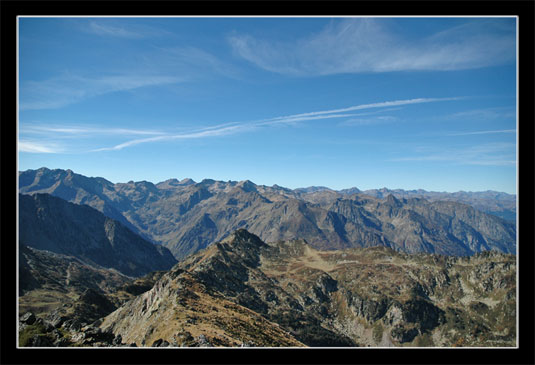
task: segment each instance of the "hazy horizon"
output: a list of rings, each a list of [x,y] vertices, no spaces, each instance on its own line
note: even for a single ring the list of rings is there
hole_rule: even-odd
[[[517,164],[516,17],[391,17],[271,17],[267,18],[227,17],[19,17],[18,167],[20,171],[42,167],[68,169],[86,176],[102,177],[112,182],[147,181],[158,183],[171,178],[201,180],[238,181],[249,180],[259,185],[277,185],[293,189],[319,185],[338,190],[356,187],[361,190],[382,188],[442,192],[478,192],[490,190],[516,195]]]

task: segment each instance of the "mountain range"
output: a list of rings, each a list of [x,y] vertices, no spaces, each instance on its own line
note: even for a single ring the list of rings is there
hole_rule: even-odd
[[[146,182],[113,184],[101,178],[88,178],[69,171],[41,169],[21,191],[19,202],[19,340],[20,346],[48,346],[261,347],[462,346],[507,347],[516,345],[516,289],[515,224],[455,201],[431,201],[421,198],[396,198],[393,194],[380,198],[360,193],[348,194],[322,189],[301,192],[281,187],[258,186],[249,181],[236,182],[171,180],[155,185]],[[152,243],[165,228],[170,240],[161,244]],[[267,240],[247,229],[263,233]],[[177,261],[166,246],[174,250]],[[135,232],[151,237],[149,241]],[[168,242],[182,243],[175,247]]]
[[[422,189],[415,190],[389,189],[383,188],[381,189],[374,189],[362,191],[361,193],[379,198],[384,198],[391,194],[398,198],[422,198],[431,201],[443,200],[450,201],[454,201],[468,204],[479,210],[505,219],[511,222],[516,222],[516,196],[514,195],[490,190],[481,192],[469,192],[461,191],[453,193],[426,191]],[[341,190],[340,192],[348,194],[358,192],[356,188]]]
[[[359,192],[356,188],[340,191],[319,187],[293,190],[276,185],[270,187],[255,184],[250,181],[226,182],[207,179],[197,183],[190,179],[172,179],[156,184],[145,181],[114,184],[101,177],[86,177],[69,170],[42,169],[19,172],[19,192],[24,195],[46,193],[80,205],[89,205],[149,241],[166,246],[179,261],[242,227],[268,242],[281,240],[304,239],[315,249],[330,250],[357,247],[386,246],[395,250],[410,253],[424,252],[451,255],[469,255],[488,250],[496,250],[507,253],[516,253],[516,224],[486,212],[481,207],[491,207],[489,201],[502,208],[510,205],[511,197],[502,193],[456,193],[452,194],[377,190],[373,192]],[[427,194],[427,198],[414,197],[418,194]],[[468,200],[473,205],[462,203]]]
[[[337,191],[323,186],[312,186],[305,188],[299,188],[294,191],[307,194],[325,191],[338,193],[348,195],[359,193],[379,198],[385,198],[389,195],[392,195],[399,199],[404,198],[423,198],[430,201],[443,200],[462,202],[473,206],[481,211],[501,217],[512,222],[516,222],[516,196],[514,195],[490,190],[478,192],[471,192],[461,191],[452,193],[428,191],[421,189],[414,190],[392,189],[385,188],[375,189],[361,190],[355,187]]]

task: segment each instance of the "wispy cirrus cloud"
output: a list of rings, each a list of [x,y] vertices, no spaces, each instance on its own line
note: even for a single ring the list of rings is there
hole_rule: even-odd
[[[20,152],[37,153],[47,153],[45,154],[54,153],[60,153],[64,152],[63,148],[59,147],[56,143],[48,143],[40,141],[36,141],[20,140],[18,143],[18,149]]]
[[[401,106],[415,104],[427,103],[445,101],[451,101],[463,99],[460,97],[449,97],[447,98],[418,98],[401,100],[389,101],[357,105],[344,108],[334,109],[322,111],[311,112],[273,118],[269,119],[271,121],[275,121],[279,119],[306,117],[321,115],[338,113],[342,113],[359,110],[390,107],[397,106]]]
[[[105,36],[109,36],[129,38],[141,38],[144,36],[137,32],[131,31],[123,27],[115,26],[108,24],[106,24],[101,21],[97,22],[98,21],[90,21],[88,27],[88,31],[95,34]]]
[[[144,130],[121,128],[103,128],[72,126],[49,126],[29,125],[25,125],[21,128],[23,133],[27,133],[49,135],[57,135],[61,134],[91,137],[92,138],[98,135],[161,135],[165,132],[149,130]]]
[[[228,123],[205,128],[189,132],[177,134],[167,134],[169,135],[137,139],[129,141],[110,147],[95,149],[94,151],[120,150],[124,148],[145,143],[184,139],[194,139],[227,135],[251,131],[261,127],[281,125],[294,125],[300,122],[316,120],[352,117],[360,114],[351,114],[344,113],[349,111],[388,107],[424,103],[457,100],[460,98],[417,98],[415,99],[399,100],[357,105],[344,108],[333,109],[288,115],[241,123]]]
[[[516,133],[516,129],[509,129],[505,130],[492,130],[482,131],[464,132],[447,134],[447,136],[456,136],[475,135],[493,134],[510,133]]]
[[[107,37],[112,37],[132,39],[138,39],[166,35],[172,34],[164,29],[149,26],[142,24],[137,24],[130,21],[126,22],[124,19],[114,18],[101,18],[91,19],[91,18],[86,21],[82,21],[80,30],[100,36]]]
[[[145,143],[164,141],[194,139],[198,139],[210,137],[216,137],[252,131],[262,127],[280,125],[294,125],[299,122],[324,119],[339,118],[351,116],[353,114],[334,114],[330,115],[326,115],[302,117],[294,117],[290,116],[278,118],[259,120],[259,121],[240,123],[229,123],[178,134],[170,133],[166,135],[146,138],[142,138],[129,141],[111,147],[99,148],[91,152],[103,151],[120,150],[124,148]]]
[[[454,119],[477,120],[485,120],[485,121],[497,119],[509,119],[516,118],[516,113],[515,108],[507,107],[493,107],[495,108],[476,109],[459,112],[448,115],[442,118],[449,119]]]
[[[399,120],[397,117],[391,116],[374,116],[376,117],[368,118],[352,118],[339,123],[340,126],[356,126],[371,125],[389,123]]]
[[[422,146],[418,148],[418,153],[415,155],[390,159],[390,161],[401,162],[449,162],[454,164],[465,165],[498,166],[514,166],[516,163],[516,145],[512,143],[485,143],[487,144],[473,145],[460,148],[441,149],[439,152],[434,146]]]
[[[117,72],[117,66],[101,73],[107,76],[86,76],[88,71],[65,72],[61,75],[38,81],[30,80],[21,82],[19,110],[57,109],[69,105],[81,102],[89,98],[114,92],[120,92],[129,91],[144,87],[162,86],[180,83],[198,81],[207,77],[220,76],[233,78],[238,77],[239,73],[237,69],[208,52],[195,47],[177,47],[165,48],[153,47],[150,52],[137,54],[129,61],[123,65],[121,70]]]
[[[127,91],[143,87],[177,83],[184,79],[173,76],[149,75],[118,75],[95,78],[88,78],[70,74],[66,74],[62,76],[41,81],[27,81],[21,84],[19,110],[29,110],[50,109],[59,108],[92,97],[118,91]]]
[[[170,133],[166,135],[146,138],[142,138],[129,141],[111,147],[99,148],[91,152],[103,151],[120,150],[124,148],[145,143],[164,141],[194,139],[198,139],[210,137],[216,137],[252,131],[262,127],[280,125],[294,125],[299,122],[324,119],[348,117],[353,114],[334,114],[330,115],[320,115],[304,117],[295,117],[291,116],[241,123],[228,123],[224,124],[183,133],[176,134]]]
[[[228,41],[236,54],[263,69],[282,74],[298,76],[310,76],[346,73],[381,72],[427,70],[444,71],[470,69],[500,64],[514,59],[516,50],[514,25],[508,23],[504,25],[502,20],[471,20],[464,24],[430,36],[425,36],[416,40],[403,38],[388,28],[384,19],[370,18],[352,18],[333,22],[318,33],[306,38],[296,40],[292,42],[283,42],[259,39],[245,34],[235,34],[229,37]]]
[[[194,74],[196,78],[208,75],[220,75],[233,78],[238,77],[240,72],[236,67],[211,53],[203,49],[193,46],[184,46],[180,47],[176,46],[174,47],[161,48],[156,48],[152,54],[143,56],[147,63],[154,65],[167,70],[186,70],[189,75]]]
[[[249,132],[262,128],[280,126],[294,126],[302,122],[345,118],[373,114],[380,111],[364,113],[347,113],[353,111],[371,109],[381,109],[385,107],[384,111],[390,111],[399,108],[391,108],[407,105],[456,100],[460,98],[417,98],[412,99],[389,101],[355,105],[350,107],[316,111],[243,122],[231,122],[184,131],[179,133],[162,130],[146,130],[123,128],[112,128],[69,125],[57,125],[23,124],[20,129],[23,136],[41,136],[59,143],[58,141],[68,139],[93,138],[99,141],[104,137],[111,137],[136,135],[144,137],[129,140],[107,147],[98,147],[89,149],[84,152],[115,151],[142,144],[178,140],[210,138]],[[42,146],[37,148],[26,142],[24,152],[39,152],[39,148],[45,153],[52,150]],[[379,116],[380,120],[387,122],[395,121],[395,117],[387,116]],[[67,150],[66,146],[63,150]]]
[[[93,152],[118,150],[144,143],[185,139],[196,139],[210,137],[220,136],[242,132],[253,127],[248,125],[233,125],[229,126],[216,126],[186,133],[176,134],[170,134],[161,136],[137,139],[128,141],[114,146],[95,149],[90,152]]]

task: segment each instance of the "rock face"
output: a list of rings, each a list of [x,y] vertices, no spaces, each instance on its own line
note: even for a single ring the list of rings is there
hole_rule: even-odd
[[[485,213],[459,201],[481,206],[483,199],[488,203],[493,199],[499,204],[511,204],[511,198],[500,195],[471,195],[469,200],[465,193],[447,196],[423,194],[431,200],[420,199],[414,194],[402,194],[398,191],[379,191],[373,196],[367,195],[356,189],[338,192],[321,187],[291,190],[277,186],[270,187],[256,185],[250,181],[234,182],[207,180],[197,183],[190,180],[169,180],[155,185],[145,181],[114,184],[102,178],[90,178],[68,171],[41,169],[19,173],[20,192],[24,194],[48,193],[77,204],[89,205],[111,218],[117,220],[143,237],[166,246],[179,260],[221,239],[234,230],[244,228],[268,242],[280,240],[305,239],[313,247],[319,249],[340,249],[352,247],[386,246],[398,251],[414,253],[423,252],[451,255],[469,255],[488,250],[510,253],[516,252],[516,229],[515,224]],[[442,198],[455,201],[436,200]]]
[[[355,248],[333,251],[318,251],[302,240],[268,243],[242,229],[183,260],[157,281],[153,288],[124,305],[103,320],[101,329],[138,346],[302,346],[463,346],[516,346],[516,271],[514,255],[489,251],[468,257],[448,257],[431,254],[404,254],[385,247]]]
[[[88,206],[73,204],[48,194],[35,194],[33,195],[19,195],[19,240],[21,244],[36,248],[74,257],[89,265],[111,269],[115,269],[125,275],[132,276],[142,276],[152,271],[168,269],[177,262],[165,247],[158,247],[133,233],[120,223],[103,215],[98,211]]]

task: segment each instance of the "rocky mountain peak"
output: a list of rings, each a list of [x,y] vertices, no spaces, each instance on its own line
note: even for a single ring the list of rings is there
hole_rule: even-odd
[[[203,179],[199,184],[208,186],[213,184],[217,182],[216,181],[212,179]]]
[[[160,189],[168,189],[178,187],[182,187],[192,185],[196,184],[195,183],[195,181],[190,178],[185,178],[179,181],[179,180],[175,178],[173,178],[157,183],[156,186]]]
[[[234,245],[244,245],[256,247],[260,247],[266,245],[259,237],[251,233],[245,229],[242,228],[235,231],[225,239],[220,242],[223,243],[228,243]]]
[[[184,186],[191,185],[195,184],[195,181],[193,179],[189,178],[186,178],[182,179],[179,183],[179,185]]]
[[[347,195],[351,195],[361,193],[361,190],[356,187],[352,187],[352,188],[345,189],[338,191],[342,194]]]
[[[246,192],[256,192],[258,191],[257,188],[256,184],[255,184],[249,180],[244,180],[242,181],[241,181],[235,186],[239,187]]]
[[[156,191],[157,189],[155,185],[151,182],[143,180],[135,183],[137,189],[138,187],[141,188],[143,190]]]
[[[156,185],[158,189],[166,189],[175,187],[180,185],[180,183],[176,178],[172,178],[158,183]]]
[[[311,186],[307,187],[294,189],[298,192],[301,193],[310,193],[326,191],[330,191],[333,190],[329,188],[324,186]]]
[[[386,199],[386,202],[391,205],[398,207],[401,207],[402,205],[402,204],[393,194],[389,194]]]

